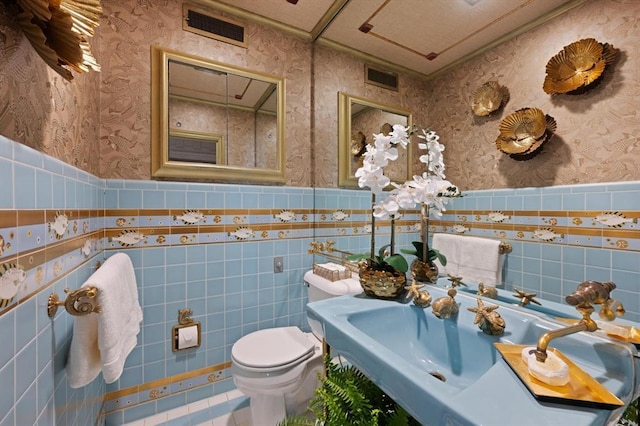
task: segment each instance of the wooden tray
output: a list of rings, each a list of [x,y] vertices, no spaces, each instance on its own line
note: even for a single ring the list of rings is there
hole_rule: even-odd
[[[528,367],[521,358],[522,349],[530,345],[519,345],[499,343],[493,343],[507,363],[534,396],[541,401],[561,403],[596,408],[615,409],[625,404],[614,395],[604,386],[589,375],[558,350],[550,348],[546,349],[553,352],[569,366],[570,382],[562,386],[554,386],[548,385],[536,379],[529,374]]]

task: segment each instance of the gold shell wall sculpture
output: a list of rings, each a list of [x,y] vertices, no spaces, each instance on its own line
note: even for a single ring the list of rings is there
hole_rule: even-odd
[[[69,69],[79,72],[99,71],[100,67],[91,52],[87,37],[94,35],[94,28],[98,26],[102,8],[99,0],[17,0],[17,4],[21,10],[17,15],[17,20],[25,35],[36,51],[49,66],[67,80],[72,80],[73,76]]]
[[[488,81],[479,87],[472,96],[470,105],[473,111],[476,116],[485,116],[489,115],[503,106],[509,101],[509,93],[507,88],[499,85],[498,81]]]
[[[548,141],[553,135],[556,129],[556,123],[553,117],[546,115],[539,108],[523,108],[511,114],[503,119],[499,127],[500,134],[496,140],[496,145],[497,149],[509,155],[516,160],[528,160],[538,153],[544,142]]]
[[[578,41],[566,46],[558,53],[549,60],[546,66],[546,75],[542,90],[551,95],[567,93],[589,86],[600,78],[606,67],[612,64],[616,57],[616,49],[607,43],[600,43],[592,37]]]

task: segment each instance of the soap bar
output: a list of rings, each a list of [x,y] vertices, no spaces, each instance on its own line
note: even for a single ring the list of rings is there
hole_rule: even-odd
[[[545,362],[538,361],[535,356],[535,347],[524,347],[521,353],[522,359],[528,367],[529,374],[542,382],[552,386],[562,386],[567,384],[570,380],[568,365],[553,352],[547,350],[547,357]]]
[[[601,321],[596,321],[598,328],[603,331],[608,335],[617,336],[624,339],[629,339],[631,332],[630,328],[622,326]]]

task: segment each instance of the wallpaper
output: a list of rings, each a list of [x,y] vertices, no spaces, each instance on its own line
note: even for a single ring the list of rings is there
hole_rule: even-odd
[[[93,154],[98,151],[100,119],[99,114],[99,77],[98,73],[76,74],[73,82],[68,82],[47,66],[37,54],[15,21],[16,8],[0,1],[0,134],[66,162],[93,174],[97,174],[99,169],[99,157]],[[100,63],[96,38],[90,41],[94,55]]]
[[[640,1],[634,0],[592,0],[551,21],[474,58],[431,82],[401,72],[398,92],[364,83],[365,60],[315,44],[269,27],[247,22],[249,45],[244,49],[181,30],[181,2],[162,0],[130,1],[103,0],[104,16],[91,45],[103,71],[75,76],[74,82],[65,82],[45,65],[16,26],[9,6],[0,5],[0,133],[103,178],[150,179],[150,45],[155,44],[286,78],[286,185],[296,186],[337,187],[338,139],[337,95],[338,91],[413,111],[415,124],[437,131],[446,149],[447,178],[464,190],[535,187],[570,184],[640,180],[640,117],[637,112],[640,101]],[[547,61],[566,45],[589,36],[618,48],[618,58],[596,85],[584,94],[549,96],[542,89]],[[501,120],[522,107],[537,107],[557,121],[557,131],[534,159],[518,162],[494,147]],[[510,100],[503,109],[488,117],[474,117],[469,106],[472,94],[481,84],[492,79],[509,88]]]
[[[135,1],[102,0],[104,11],[101,27],[101,47],[105,53],[102,60],[101,111],[100,177],[109,178],[150,179],[150,46],[155,45],[286,78],[286,185],[311,186],[310,145],[310,90],[311,50],[309,42],[274,29],[246,22],[248,47],[243,48],[181,30],[182,2],[161,0]]]
[[[366,62],[346,53],[338,52],[316,45],[314,55],[314,143],[315,187],[336,187],[338,182],[338,91],[382,104],[412,111],[414,124],[423,127],[430,126],[426,113],[429,90],[427,81],[406,75],[400,75],[398,91],[382,88],[378,86],[365,83],[364,76]],[[417,145],[410,146],[414,163],[414,172],[420,168],[416,151]],[[372,135],[366,135],[369,140]]]
[[[583,183],[630,181],[640,179],[640,116],[638,112],[640,101],[640,0],[592,0],[538,28],[493,49],[469,61],[431,83],[433,92],[427,105],[429,117],[446,147],[445,155],[447,178],[463,190],[478,189],[536,187]],[[584,38],[594,38],[602,43],[609,43],[619,50],[617,60],[604,74],[598,84],[584,94],[548,95],[542,90],[546,62],[565,46]],[[553,138],[544,144],[540,154],[528,161],[516,161],[496,149],[495,144],[501,119],[523,107],[537,107],[557,121],[557,129]],[[472,94],[481,85],[488,80],[496,80],[510,91],[510,99],[504,109],[489,117],[474,117],[469,105]]]

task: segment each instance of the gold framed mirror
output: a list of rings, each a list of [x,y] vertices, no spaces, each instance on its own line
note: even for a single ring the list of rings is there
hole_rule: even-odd
[[[285,158],[285,82],[283,78],[261,73],[173,50],[151,46],[151,101],[152,105],[151,130],[152,176],[159,179],[202,180],[242,183],[281,184],[285,182],[284,162]]]
[[[349,188],[357,188],[358,184],[355,175],[356,170],[362,165],[362,158],[366,145],[373,142],[373,135],[379,133],[388,133],[394,124],[401,124],[409,127],[413,126],[412,115],[410,111],[339,92],[338,97],[339,140],[338,155],[338,186]],[[405,149],[398,149],[399,157],[385,168],[385,173],[392,181],[401,183],[412,178],[411,145]]]

